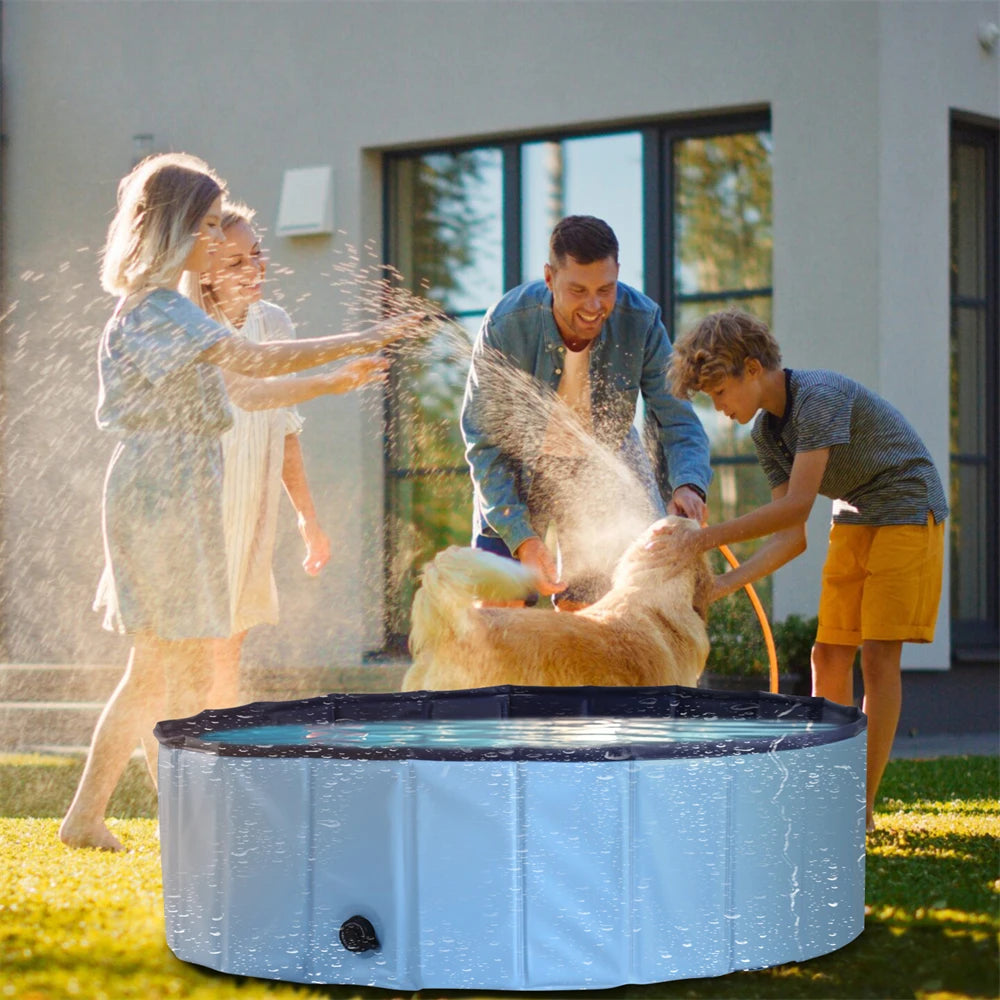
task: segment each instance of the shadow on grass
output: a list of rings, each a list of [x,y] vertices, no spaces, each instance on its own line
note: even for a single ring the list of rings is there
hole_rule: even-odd
[[[371,987],[324,986],[298,987],[307,993],[287,995],[334,1000],[381,1000],[403,996],[431,1000],[487,1000],[498,998],[601,1000],[810,1000],[907,1000],[939,994],[946,997],[992,1000],[996,997],[997,961],[995,945],[984,936],[980,940],[944,927],[898,928],[874,923],[857,940],[836,952],[801,963],[793,963],[755,972],[735,973],[716,978],[624,986],[616,989],[543,992],[444,990],[421,990],[412,994]],[[262,980],[252,980],[200,968],[199,973],[217,984],[263,984]]]

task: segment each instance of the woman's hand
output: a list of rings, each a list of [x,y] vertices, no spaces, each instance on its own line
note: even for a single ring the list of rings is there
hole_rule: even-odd
[[[306,547],[306,552],[302,567],[309,576],[317,576],[328,562],[330,557],[330,543],[327,536],[320,527],[317,521],[300,518],[298,527]]]
[[[343,364],[334,372],[330,373],[330,393],[345,393],[367,385],[385,382],[390,365],[390,359],[377,355],[373,355],[360,358]]]
[[[428,312],[415,311],[390,317],[377,323],[367,331],[361,335],[362,339],[371,344],[371,350],[378,350],[403,338],[415,335],[426,331],[428,322],[433,318]]]

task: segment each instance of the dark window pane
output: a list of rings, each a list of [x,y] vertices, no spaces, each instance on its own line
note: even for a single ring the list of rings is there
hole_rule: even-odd
[[[673,143],[675,256],[674,261],[674,290],[684,294],[771,287],[772,246],[771,143],[769,132],[759,132],[684,139]]]
[[[987,397],[987,384],[989,376],[986,309],[957,307],[952,309],[951,372],[952,383],[951,402],[951,449],[953,453],[980,456],[985,459],[988,445],[988,408],[983,404]]]
[[[949,443],[951,452],[950,515],[951,566],[950,572],[953,643],[960,648],[994,649],[997,643],[998,595],[998,487],[997,256],[998,252],[997,199],[997,130],[955,125],[951,148],[950,260],[951,302]]]
[[[437,472],[396,481],[393,486],[395,500],[388,527],[393,543],[390,559],[388,595],[389,617],[388,625],[390,633],[401,635],[409,632],[409,613],[419,571],[438,551],[452,544],[469,545],[471,530],[471,505],[469,475],[463,468],[456,472]]]
[[[987,547],[984,543],[986,519],[989,515],[986,466],[954,463],[952,471],[951,524],[952,566],[951,583],[951,607],[954,618],[967,621],[996,619],[996,611],[988,606],[986,581],[988,573],[995,569],[988,565]]]
[[[678,301],[676,313],[676,331],[678,336],[692,327],[707,314],[725,308],[739,308],[756,316],[771,325],[773,300],[771,295],[755,295],[753,296],[721,296],[717,298],[700,298],[696,301],[686,301],[682,298]]]
[[[451,313],[485,309],[502,291],[502,193],[501,155],[499,149],[487,148],[453,153],[430,154],[391,161],[394,225],[392,231],[392,263],[403,275],[410,290],[421,290]]]
[[[680,335],[709,313],[726,307],[742,308],[771,324],[772,303],[771,144],[769,132],[764,131],[677,139],[672,144],[674,187],[673,220],[674,242],[674,330]],[[698,393],[693,402],[710,438],[713,457],[755,456],[748,425],[742,427],[715,411],[707,397]],[[736,516],[769,499],[769,490],[753,459],[753,480],[736,479],[732,469],[717,473],[713,494],[724,493],[724,517]]]
[[[548,255],[549,236],[555,223],[565,215],[582,214],[595,216],[608,222],[619,240],[620,280],[642,290],[644,286],[642,231],[642,139],[638,131],[549,142],[526,143],[522,148],[522,279],[526,281],[541,278]]]
[[[455,318],[417,348],[403,349],[392,366],[390,393],[391,400],[387,439],[390,632],[408,632],[409,606],[419,567],[442,546],[468,543],[471,523],[471,492],[458,420],[472,339],[488,306],[502,293],[502,179],[500,150],[486,148],[452,153],[437,153],[392,159],[390,166],[390,194],[393,223],[390,233],[392,263],[408,289],[432,299]]]
[[[390,447],[391,467],[397,469],[458,466],[464,464],[462,442],[459,427],[459,412],[469,362],[470,334],[464,323],[468,323],[478,329],[480,316],[451,323],[417,349],[407,349],[401,352],[392,369],[394,403]]]
[[[958,296],[980,297],[986,295],[987,193],[986,168],[986,148],[970,145],[958,145],[954,151],[952,161],[951,255],[952,259],[952,290]]]

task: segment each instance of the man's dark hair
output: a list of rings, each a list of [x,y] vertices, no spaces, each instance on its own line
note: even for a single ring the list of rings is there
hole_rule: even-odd
[[[602,220],[592,216],[580,215],[571,215],[559,221],[553,230],[550,239],[550,266],[556,267],[564,263],[567,256],[571,257],[580,264],[590,264],[610,257],[618,264],[619,246],[616,236],[608,224]]]

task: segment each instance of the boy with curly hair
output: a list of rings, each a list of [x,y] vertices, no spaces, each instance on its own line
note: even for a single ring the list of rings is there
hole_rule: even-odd
[[[692,543],[702,549],[768,536],[761,548],[737,569],[717,576],[713,600],[724,596],[780,567],[806,550],[806,521],[818,493],[834,500],[828,555],[823,569],[817,637],[812,652],[813,694],[843,704],[853,703],[853,662],[859,646],[865,691],[863,709],[868,716],[866,825],[873,830],[873,801],[892,746],[902,701],[900,662],[903,642],[932,642],[942,582],[945,519],[949,511],[944,490],[927,448],[903,415],[883,398],[846,376],[827,370],[782,369],[779,345],[764,322],[738,309],[709,314],[675,343],[668,371],[673,393],[682,399],[704,391],[718,410],[742,424],[750,422],[758,459],[771,487],[771,502],[732,520],[704,527]]]

